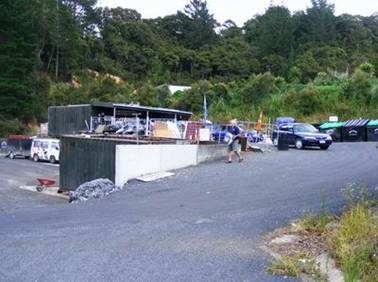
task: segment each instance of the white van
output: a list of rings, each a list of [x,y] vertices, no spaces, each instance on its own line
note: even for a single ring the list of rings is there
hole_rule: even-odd
[[[40,160],[50,161],[48,162],[53,163],[59,162],[60,144],[60,143],[59,139],[50,139],[34,138],[31,147],[30,157],[36,162]]]

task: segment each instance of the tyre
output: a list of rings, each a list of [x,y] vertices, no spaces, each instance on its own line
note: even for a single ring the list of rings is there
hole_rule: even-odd
[[[33,156],[33,160],[34,162],[38,162],[39,160],[39,158],[37,154],[34,154]]]
[[[304,147],[302,140],[298,138],[297,140],[296,138],[295,145],[296,149],[303,149]]]
[[[41,185],[37,185],[36,188],[36,189],[38,192],[42,192],[44,189],[45,188]]]
[[[319,149],[323,150],[327,150],[329,147],[329,145],[323,145],[319,147],[321,148]]]
[[[15,156],[14,152],[10,152],[9,155],[10,160],[11,159],[15,159]]]
[[[51,164],[55,164],[56,162],[56,160],[54,156],[50,156],[49,161]]]

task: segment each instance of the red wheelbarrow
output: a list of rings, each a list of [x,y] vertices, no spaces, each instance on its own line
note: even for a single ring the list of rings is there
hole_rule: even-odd
[[[36,186],[36,190],[39,192],[41,192],[47,188],[48,188],[55,184],[57,182],[54,180],[41,178],[37,178],[37,181],[40,183]]]

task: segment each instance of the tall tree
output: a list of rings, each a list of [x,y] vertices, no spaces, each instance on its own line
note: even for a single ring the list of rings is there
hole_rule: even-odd
[[[145,79],[149,71],[156,70],[154,69],[159,62],[156,60],[157,52],[157,39],[155,35],[148,24],[141,20],[141,15],[134,10],[118,8],[114,9],[104,9],[102,36],[106,55],[113,60],[117,69],[122,71],[118,74],[123,74],[129,79],[141,80]],[[125,69],[127,73],[124,73]]]
[[[291,17],[290,11],[285,6],[271,6],[263,15],[257,16],[252,29],[246,29],[246,37],[255,42],[262,56],[265,56],[273,54],[288,58],[289,52],[292,47],[294,39],[294,23]]]
[[[34,13],[33,1],[17,0],[5,0],[0,2],[0,115],[3,118],[19,118],[27,122],[33,115],[31,110],[33,86],[32,84],[33,72],[37,63],[35,51],[37,43],[35,24],[36,15]]]
[[[327,0],[311,0],[312,6],[306,9],[306,13],[301,15],[300,23],[299,27],[300,31],[299,32],[303,43],[303,40],[307,41],[320,42],[326,44],[333,44],[336,39],[336,18],[334,14],[334,4],[329,4]]]
[[[215,19],[213,14],[211,14],[208,8],[207,1],[201,0],[193,0],[185,6],[184,13],[178,12],[179,17],[183,18],[184,32],[184,46],[194,49],[200,49],[206,45],[210,45],[215,43],[217,39],[217,35],[215,32],[215,28],[219,25]]]

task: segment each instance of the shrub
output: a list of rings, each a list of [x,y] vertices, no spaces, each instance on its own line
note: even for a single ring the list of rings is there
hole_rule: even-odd
[[[332,255],[340,264],[346,281],[374,281],[378,276],[378,216],[374,212],[371,206],[374,200],[369,195],[366,188],[360,186],[356,194],[356,187],[353,185],[348,185],[344,192],[346,196],[348,204],[348,208],[343,214],[340,219],[340,227],[334,230],[329,234],[328,247]]]
[[[5,137],[9,134],[19,134],[23,133],[24,129],[24,128],[21,122],[16,119],[7,120],[3,118],[0,118],[0,137]]]
[[[368,63],[364,63],[362,64],[361,64],[359,68],[363,71],[371,75],[373,75],[375,71],[374,68],[374,66],[372,64]]]
[[[275,88],[275,77],[270,73],[263,73],[265,74],[260,74],[251,78],[247,83],[242,89],[241,92],[242,102],[248,105],[257,104],[255,103],[261,102],[262,99],[272,93]]]
[[[322,109],[321,105],[321,101],[318,89],[312,84],[308,84],[307,86],[298,92],[293,89],[289,90],[285,97],[285,101],[288,112],[293,109],[300,114],[305,115],[303,116],[308,116],[316,112],[318,112]]]

